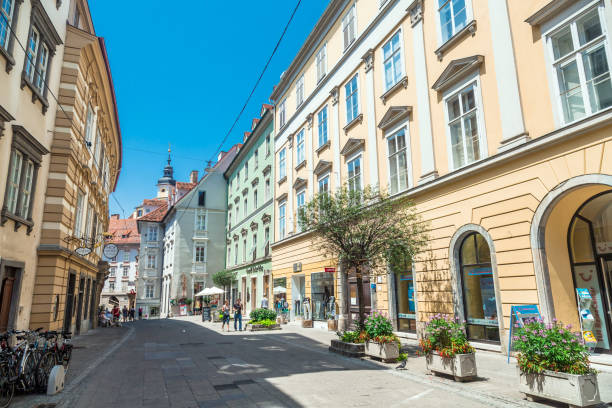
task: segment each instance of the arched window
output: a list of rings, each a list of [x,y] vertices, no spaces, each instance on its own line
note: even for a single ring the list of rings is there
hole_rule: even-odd
[[[499,342],[500,338],[498,321],[497,304],[491,261],[490,249],[484,237],[478,233],[474,232],[464,238],[461,244],[460,253],[461,283],[463,295],[464,311],[467,323],[467,334],[470,339]]]

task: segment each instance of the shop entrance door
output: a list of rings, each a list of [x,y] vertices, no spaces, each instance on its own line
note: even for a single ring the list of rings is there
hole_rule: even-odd
[[[15,269],[10,267],[6,267],[6,275],[1,283],[0,294],[0,332],[7,331],[8,327],[13,296],[13,291],[15,279]]]
[[[606,290],[607,309],[606,312],[607,312],[608,326],[612,328],[612,254],[609,254],[600,258]]]
[[[66,296],[65,305],[64,325],[63,327],[64,331],[71,331],[71,323],[73,314],[74,296],[74,292],[76,280],[76,276],[73,272],[69,274],[69,279]]]
[[[255,277],[251,279],[251,311],[256,309],[257,307],[257,277]]]
[[[84,278],[80,278],[79,286],[78,299],[77,310],[76,331],[76,335],[80,334],[82,317],[83,308],[84,290],[85,280]]]

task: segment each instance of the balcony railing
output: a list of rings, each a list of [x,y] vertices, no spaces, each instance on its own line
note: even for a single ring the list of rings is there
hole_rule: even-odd
[[[193,237],[196,238],[208,238],[208,231],[204,230],[194,230],[194,234]]]

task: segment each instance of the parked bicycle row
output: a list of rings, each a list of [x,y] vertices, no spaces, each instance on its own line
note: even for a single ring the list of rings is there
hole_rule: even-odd
[[[72,349],[71,338],[71,333],[63,331],[43,331],[41,327],[35,330],[25,331],[13,330],[0,334],[0,408],[8,407],[15,393],[46,392],[50,376],[54,367],[60,364],[66,371],[70,361]]]

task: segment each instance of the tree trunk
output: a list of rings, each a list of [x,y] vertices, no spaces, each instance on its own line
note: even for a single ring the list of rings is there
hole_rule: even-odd
[[[355,270],[356,274],[357,295],[359,314],[359,328],[363,327],[365,319],[365,306],[364,301],[363,282],[362,271],[361,266],[357,266]]]

